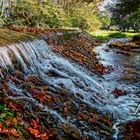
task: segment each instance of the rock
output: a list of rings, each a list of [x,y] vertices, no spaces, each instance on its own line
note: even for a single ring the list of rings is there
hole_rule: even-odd
[[[83,113],[84,112],[79,112],[78,115],[79,118],[86,121],[89,119],[89,116]]]
[[[127,139],[132,140],[139,140],[140,138],[140,120],[133,120],[135,121],[130,121],[125,124],[123,124],[122,129],[122,134],[121,132],[122,138],[122,139],[129,140]]]
[[[61,129],[67,134],[73,136],[75,138],[80,139],[81,135],[80,130],[73,125],[69,124],[60,124],[59,127]]]
[[[77,105],[73,102],[72,101],[71,107],[69,109],[73,114],[77,114],[78,110],[79,110]]]
[[[112,95],[113,94],[117,97],[126,95],[127,93],[126,92],[116,88],[112,91]]]
[[[26,83],[27,82],[30,82],[36,85],[41,86],[43,85],[42,81],[40,81],[40,79],[34,75],[32,75],[25,78]]]
[[[109,44],[109,47],[120,47],[124,44],[121,42],[111,42],[113,43]]]
[[[21,72],[17,70],[15,70],[13,74],[14,74],[14,77],[15,75],[18,79],[23,80],[24,80],[25,77],[22,72]]]

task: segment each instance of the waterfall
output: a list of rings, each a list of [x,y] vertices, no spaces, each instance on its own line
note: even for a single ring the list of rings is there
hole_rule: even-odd
[[[34,75],[36,76],[45,83],[51,87],[55,90],[65,90],[78,101],[82,102],[91,107],[96,109],[104,114],[104,113],[108,113],[112,115],[117,119],[119,123],[135,118],[140,117],[139,108],[138,103],[139,105],[139,99],[137,95],[133,94],[128,94],[128,95],[116,98],[110,92],[113,87],[116,83],[105,81],[103,78],[91,73],[84,68],[74,63],[70,62],[65,58],[54,53],[43,39],[38,39],[33,41],[23,42],[18,43],[0,47],[0,66],[7,70],[9,69],[14,70],[18,68],[27,76],[30,75]],[[9,98],[30,100],[32,102],[36,105],[40,107],[44,111],[46,111],[58,118],[60,122],[65,122],[66,124],[68,120],[65,118],[55,110],[51,109],[35,100],[28,92],[22,89],[22,87],[18,87],[13,81],[9,81],[8,85],[12,91],[16,94],[16,97],[9,97]],[[114,134],[114,138],[117,139],[118,132],[117,125],[112,128],[117,132]],[[127,87],[130,91],[136,87]]]
[[[43,81],[57,89],[58,88],[62,88],[62,87],[81,100],[86,103],[93,107],[100,109],[103,111],[107,111],[112,112],[117,115],[120,114],[120,117],[127,115],[130,113],[134,113],[137,105],[139,101],[137,97],[133,95],[129,98],[128,96],[116,99],[105,90],[111,86],[101,78],[95,75],[90,75],[90,72],[80,68],[79,66],[73,63],[71,63],[67,60],[65,58],[61,57],[56,54],[52,52],[50,48],[45,41],[41,39],[34,40],[36,41],[21,42],[17,44],[8,45],[3,47],[0,47],[0,66],[6,68],[7,70],[10,66],[11,69],[15,69],[15,66],[18,62],[25,74],[34,74],[40,77]],[[49,76],[49,73],[53,73],[54,76]],[[83,98],[79,97],[79,93],[83,97]],[[15,64],[15,60],[17,61],[16,64]]]

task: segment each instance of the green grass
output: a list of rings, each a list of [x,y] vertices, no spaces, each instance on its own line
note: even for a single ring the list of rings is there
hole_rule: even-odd
[[[97,38],[103,40],[108,40],[114,38],[128,38],[138,35],[138,33],[123,32],[115,31],[100,30],[98,31],[93,32],[89,33],[91,34]]]
[[[127,34],[119,32],[115,32],[117,33],[112,33],[108,35],[108,37],[115,38],[125,38],[129,37]]]

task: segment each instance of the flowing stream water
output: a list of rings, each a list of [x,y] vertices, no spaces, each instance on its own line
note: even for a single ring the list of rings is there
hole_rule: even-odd
[[[106,43],[100,46],[94,48],[93,52],[94,51],[100,55],[98,55],[100,62],[104,65],[111,65],[115,70],[109,74],[105,75],[101,77],[88,71],[80,66],[74,63],[69,62],[66,58],[64,58],[53,52],[45,41],[41,39],[34,40],[36,41],[21,42],[16,44],[0,47],[0,66],[6,69],[16,69],[15,63],[14,65],[15,60],[19,63],[22,69],[26,76],[31,75],[36,75],[48,85],[53,87],[55,89],[62,89],[62,87],[69,92],[69,94],[73,95],[79,100],[89,105],[90,107],[95,108],[103,113],[107,112],[113,115],[116,120],[113,127],[116,133],[113,135],[114,139],[118,139],[118,131],[117,126],[119,123],[134,119],[140,119],[140,108],[138,105],[140,102],[140,80],[139,82],[140,74],[140,58],[139,53],[135,52],[131,52],[130,56],[125,56],[117,53],[109,49]],[[25,98],[30,100],[47,111],[54,115],[62,122],[67,122],[68,120],[64,118],[56,111],[47,107],[42,104],[38,103],[26,92],[21,89],[23,88],[17,87],[12,81],[8,83],[12,90],[17,93],[18,97]],[[114,88],[118,88],[126,91],[127,95],[116,98],[111,92]],[[133,82],[125,79],[129,77],[134,77],[137,79]],[[49,73],[52,73],[56,76],[49,76],[48,72]],[[110,50],[109,52],[105,51],[105,48]],[[83,97],[84,98],[80,98],[79,94]]]

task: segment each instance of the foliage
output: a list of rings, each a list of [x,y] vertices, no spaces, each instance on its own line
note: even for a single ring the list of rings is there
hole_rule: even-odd
[[[6,7],[4,12],[3,17],[4,20],[6,25],[14,25],[22,27],[58,27],[63,25],[65,19],[65,15],[62,9],[59,9],[55,6],[49,5],[46,3],[42,3],[44,4],[38,3],[39,2],[33,0],[29,0],[25,1],[20,0],[15,4],[10,4],[15,7],[13,11],[11,11],[11,7],[10,5]],[[5,16],[7,12],[9,12],[8,16]]]
[[[108,35],[108,37],[115,38],[126,38],[128,36],[124,33],[120,32],[115,32],[117,33],[112,33]]]
[[[119,27],[120,31],[125,31],[131,29],[132,29],[136,32],[138,32],[140,28],[140,4],[139,0],[134,0],[136,1],[130,0],[118,0],[114,5],[110,6],[110,10],[112,13],[112,20],[111,24]]]
[[[136,40],[140,40],[140,34],[135,35],[133,36],[133,40],[138,41]]]
[[[108,29],[109,26],[111,22],[110,15],[110,13],[106,10],[104,10],[104,12],[103,10],[101,14],[100,12],[99,18],[100,16],[100,20],[102,24],[102,28],[104,29]]]
[[[77,27],[82,29],[86,29],[92,31],[96,29],[99,29],[101,27],[101,23],[98,18],[96,14],[97,13],[91,12],[91,11],[94,5],[92,4],[88,5],[89,6],[85,5],[84,5],[71,13],[69,16],[69,24],[70,22],[72,27]]]
[[[0,3],[1,3],[0,12],[0,24],[7,27],[8,26],[29,27],[34,27],[51,28],[72,27],[80,28],[84,30],[93,30],[98,29],[103,25],[101,24],[109,23],[105,21],[105,17],[101,16],[102,15],[99,10],[98,7],[97,3],[101,1],[101,0],[95,1],[97,2],[90,0],[82,0],[84,1],[79,0],[75,1],[76,0],[70,0],[66,1],[62,0],[57,1],[49,0],[44,0],[40,1],[36,0],[17,0],[7,1],[8,5],[5,5],[3,0],[1,0]]]

